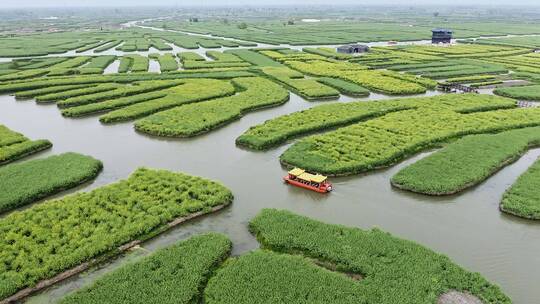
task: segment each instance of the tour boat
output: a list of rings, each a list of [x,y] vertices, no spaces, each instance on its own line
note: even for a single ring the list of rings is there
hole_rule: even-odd
[[[314,174],[308,173],[302,169],[296,168],[290,171],[289,171],[287,175],[283,178],[286,183],[299,187],[307,189],[321,193],[327,193],[333,190],[331,183],[327,181],[327,177],[319,174]]]

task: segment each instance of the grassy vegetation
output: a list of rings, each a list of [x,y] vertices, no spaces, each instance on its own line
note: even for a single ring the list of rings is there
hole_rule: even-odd
[[[186,104],[200,101],[218,97],[222,97],[234,94],[235,90],[233,86],[228,81],[208,79],[192,79],[179,86],[167,90],[167,95],[161,98],[138,102],[113,111],[101,116],[100,121],[104,123],[109,123],[132,120],[162,111]],[[119,101],[111,101],[117,103]]]
[[[130,56],[125,56],[121,57],[118,73],[137,72],[147,72],[149,67],[149,61],[148,57],[146,57],[139,55],[128,55]]]
[[[387,114],[392,112],[417,109],[431,106],[443,109],[451,109],[465,112],[491,108],[493,109],[514,107],[514,102],[507,99],[495,98],[483,95],[463,94],[465,95],[443,95],[426,98],[416,98],[396,99],[381,101],[354,102],[342,104],[321,105],[307,110],[296,112],[269,120],[248,130],[237,139],[237,144],[254,149],[263,150],[282,144],[292,138],[337,127],[345,126],[358,122]]]
[[[56,93],[60,93],[72,90],[87,88],[91,86],[92,85],[67,85],[63,86],[59,86],[45,87],[45,88],[26,91],[19,92],[14,94],[17,99],[25,99],[34,98],[38,96],[47,95]]]
[[[94,158],[74,153],[67,153],[59,155],[10,165],[0,168],[0,178],[3,182],[0,185],[0,213],[31,203],[46,197],[77,186],[94,178],[98,175],[102,168],[102,163]]]
[[[502,211],[509,213],[513,215],[529,219],[540,220],[540,171],[540,161],[537,160],[525,173],[521,175],[518,180],[504,193],[500,207]]]
[[[509,131],[493,135],[474,135],[463,138],[449,145],[443,149],[399,171],[392,179],[392,184],[402,189],[430,195],[443,195],[454,194],[483,181],[503,167],[517,159],[531,147],[540,145],[540,128],[536,127]]]
[[[343,94],[354,96],[363,96],[361,97],[369,96],[369,90],[366,89],[354,83],[348,82],[340,79],[328,77],[324,77],[317,79],[317,81],[324,84],[334,88],[338,90]]]
[[[81,92],[81,94],[66,98],[58,102],[57,104],[59,108],[67,108],[90,104],[102,101],[145,93],[174,87],[182,83],[181,81],[143,81],[145,82],[140,82],[133,85],[122,86],[117,84],[113,84],[107,85],[108,84],[101,85],[108,89],[101,92],[92,88],[87,89],[86,95]],[[70,95],[69,92],[65,94]],[[86,89],[80,89],[83,91]],[[91,92],[96,91],[98,92]]]
[[[175,108],[152,115],[136,122],[135,125],[136,130],[158,136],[183,137],[195,136],[199,134],[208,132],[227,123],[240,118],[244,113],[265,107],[275,106],[285,103],[289,97],[289,92],[280,86],[266,79],[258,77],[251,77],[249,78],[239,78],[233,79],[233,84],[241,90],[236,95],[187,105]]]
[[[498,99],[494,97],[477,95],[471,99],[474,112],[434,106],[391,113],[365,122],[359,123],[320,135],[312,136],[302,140],[292,146],[282,154],[281,159],[282,163],[330,175],[353,174],[391,165],[409,156],[437,145],[442,142],[467,135],[497,132],[518,128],[536,126],[540,125],[540,109],[510,109],[491,111],[492,109],[514,107],[514,101],[509,99]],[[456,106],[460,106],[461,96],[455,99]],[[474,100],[478,102],[475,107]]]
[[[540,101],[540,85],[534,85],[530,86],[508,87],[494,89],[494,93],[498,95],[512,98],[516,99]]]
[[[464,291],[473,294],[484,303],[511,303],[510,299],[495,285],[490,283],[477,273],[471,273],[453,263],[448,257],[434,252],[416,243],[394,237],[385,232],[375,229],[369,231],[337,225],[326,224],[285,211],[266,209],[250,222],[250,228],[264,248],[278,253],[259,250],[230,261],[211,278],[205,292],[205,303],[272,303],[278,300],[287,303],[436,303],[439,296],[450,290]],[[358,282],[345,274],[362,276]]]
[[[265,75],[274,80],[279,82],[295,93],[308,100],[325,99],[333,99],[339,97],[339,91],[331,87],[318,82],[314,79],[307,79],[300,73],[285,67],[265,67],[261,69]]]
[[[255,51],[246,49],[240,49],[236,50],[228,50],[224,53],[229,53],[234,55],[240,58],[246,62],[253,64],[251,65],[259,66],[282,67],[283,65]]]
[[[232,245],[225,235],[212,233],[197,236],[160,250],[134,263],[129,264],[108,274],[96,281],[93,285],[68,296],[59,303],[64,304],[123,303],[142,303],[183,304],[197,303],[201,297],[202,289],[212,271],[229,255]]]
[[[202,178],[161,170],[138,169],[129,178],[89,192],[72,195],[59,200],[46,202],[20,212],[12,213],[0,219],[0,230],[3,231],[0,241],[0,298],[4,298],[25,287],[34,286],[40,281],[54,276],[81,263],[114,250],[119,246],[141,237],[148,238],[169,228],[166,224],[177,218],[185,217],[197,212],[207,213],[212,211],[212,207],[229,204],[232,200],[232,193],[222,185]]]
[[[47,140],[30,140],[20,133],[11,130],[5,126],[0,125],[0,165],[6,164],[25,157],[27,156],[52,147],[52,143]]]
[[[149,57],[155,59],[157,59],[159,63],[161,72],[167,72],[174,71],[178,70],[178,64],[174,55],[169,53],[161,55],[157,54],[150,54]]]
[[[62,91],[53,93],[45,94],[41,94],[36,97],[36,102],[41,103],[46,103],[73,98],[81,96],[113,91],[121,87],[119,84],[113,84],[102,84],[95,86],[90,85],[82,88]],[[63,105],[63,102],[59,103]]]

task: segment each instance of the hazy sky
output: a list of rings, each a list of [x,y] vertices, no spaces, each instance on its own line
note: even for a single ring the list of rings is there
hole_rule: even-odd
[[[0,8],[36,7],[81,6],[114,6],[157,5],[177,5],[181,6],[198,5],[249,5],[254,6],[258,4],[270,4],[274,5],[293,4],[301,5],[312,4],[326,4],[330,2],[335,5],[346,4],[363,4],[368,5],[381,4],[385,5],[389,4],[410,5],[427,5],[431,4],[436,5],[444,4],[461,5],[540,5],[540,0],[455,0],[393,0],[335,0],[331,1],[325,0],[274,0],[270,1],[238,0],[155,0],[151,1],[145,0],[49,0],[0,0]]]

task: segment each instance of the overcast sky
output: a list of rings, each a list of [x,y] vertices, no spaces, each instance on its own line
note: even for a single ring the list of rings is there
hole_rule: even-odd
[[[343,5],[348,4],[363,5],[370,5],[381,4],[386,5],[391,4],[408,5],[439,5],[443,4],[452,5],[540,5],[540,0],[436,0],[335,0],[331,1],[325,0],[273,0],[269,1],[243,0],[155,0],[151,1],[145,0],[0,0],[0,8],[40,7],[52,7],[67,6],[71,7],[78,6],[110,6],[163,5],[187,6],[200,5],[210,6],[215,5],[248,5],[252,6],[268,4],[276,5],[291,4],[301,5],[318,4],[324,4]]]

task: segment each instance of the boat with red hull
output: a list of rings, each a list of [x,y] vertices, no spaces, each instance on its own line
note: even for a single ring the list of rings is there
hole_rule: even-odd
[[[296,168],[290,171],[289,171],[287,175],[283,178],[286,183],[299,187],[311,190],[316,192],[323,193],[327,193],[333,190],[333,186],[327,179],[327,177],[319,174],[313,174],[309,173],[302,169]]]

